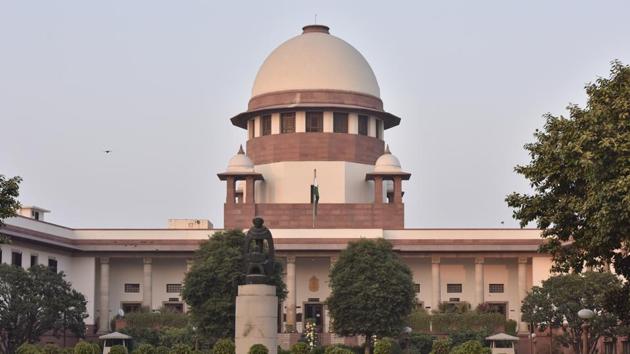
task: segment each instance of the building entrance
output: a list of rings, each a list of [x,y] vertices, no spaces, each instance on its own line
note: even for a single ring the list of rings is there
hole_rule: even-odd
[[[304,316],[305,322],[309,320],[313,321],[317,327],[317,332],[321,333],[323,330],[324,317],[323,304],[319,303],[305,303],[304,306]]]

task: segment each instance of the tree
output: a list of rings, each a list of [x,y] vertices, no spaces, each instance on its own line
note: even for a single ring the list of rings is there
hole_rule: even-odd
[[[330,278],[331,296],[326,300],[333,322],[333,326],[335,333],[346,336],[359,335],[365,335],[367,344],[366,352],[371,350],[372,344],[372,336],[398,336],[401,331],[407,317],[415,306],[415,293],[411,270],[402,261],[392,249],[392,244],[383,239],[371,240],[363,239],[356,242],[349,243],[347,248],[341,252],[338,260],[330,271]]]
[[[4,175],[0,174],[0,229],[5,226],[3,220],[7,218],[15,216],[17,211],[20,207],[20,202],[16,199],[19,195],[19,185],[22,179],[18,176],[7,179]],[[7,242],[7,238],[0,233],[0,244]]]
[[[622,283],[616,276],[608,272],[587,272],[580,274],[573,273],[553,276],[542,282],[542,287],[534,286],[523,302],[521,309],[524,321],[544,330],[549,327],[558,328],[566,321],[567,326],[564,335],[558,338],[559,342],[565,346],[571,346],[576,353],[581,353],[582,321],[577,315],[578,311],[585,308],[593,310],[597,315],[590,321],[591,327],[589,338],[590,352],[594,352],[598,339],[603,336],[608,337],[616,337],[618,333],[618,317],[607,309],[606,304],[608,293],[612,290],[622,290]]]
[[[245,261],[243,252],[245,236],[241,230],[228,230],[214,233],[208,240],[203,242],[195,254],[191,270],[186,274],[182,296],[190,307],[190,313],[193,320],[201,332],[215,340],[221,338],[233,338],[235,323],[235,303],[239,285],[245,284]],[[276,292],[280,302],[286,297],[286,287],[281,279],[282,268],[280,264],[276,262],[274,275],[270,278],[269,285],[276,285]]]
[[[83,295],[72,289],[70,283],[64,280],[64,274],[53,272],[42,266],[34,266],[26,270],[22,268],[5,264],[0,264],[0,328],[4,328],[0,333],[2,350],[6,353],[12,353],[24,342],[36,342],[45,332],[52,331],[56,334],[61,330],[68,329],[74,334],[80,337],[84,337],[85,329],[83,319],[87,317],[86,308],[86,301]]]
[[[543,230],[542,237],[546,240],[540,250],[553,254],[555,270],[564,272],[573,269],[579,272],[584,265],[605,268],[612,262],[617,272],[630,279],[630,191],[630,67],[614,61],[609,78],[600,78],[585,87],[589,102],[584,109],[573,104],[568,107],[569,117],[546,115],[544,130],[534,132],[535,142],[524,145],[531,157],[530,164],[516,166],[515,171],[528,179],[533,190],[532,194],[511,193],[506,199],[508,205],[514,209],[514,217],[519,220],[522,227],[533,221]]]

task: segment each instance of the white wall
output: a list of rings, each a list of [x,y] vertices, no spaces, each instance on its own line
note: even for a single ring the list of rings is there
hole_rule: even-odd
[[[71,265],[67,271],[67,279],[75,289],[84,295],[87,301],[86,308],[87,306],[88,317],[84,320],[86,324],[90,325],[95,324],[95,307],[96,285],[96,262],[95,257],[72,257],[70,260]]]
[[[364,164],[339,161],[286,161],[255,166],[256,172],[262,173],[266,180],[256,184],[256,203],[310,203],[310,186],[313,180],[313,169],[317,169],[317,179],[320,191],[320,203],[368,203],[373,202],[373,186],[372,182],[365,181],[365,174],[373,170],[373,166]]]
[[[152,295],[152,307],[155,309],[159,309],[170,298],[177,298],[182,302],[181,294],[177,293],[166,293],[166,284],[182,284],[186,270],[186,261],[182,258],[153,258],[152,273],[153,278],[152,281],[153,290]]]

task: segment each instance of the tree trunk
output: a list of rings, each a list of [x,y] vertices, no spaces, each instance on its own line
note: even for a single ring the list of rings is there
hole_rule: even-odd
[[[365,349],[364,354],[371,354],[372,352],[372,334],[368,334],[365,334]]]

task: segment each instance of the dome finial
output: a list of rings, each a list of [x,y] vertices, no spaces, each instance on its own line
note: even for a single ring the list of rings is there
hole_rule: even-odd
[[[237,154],[242,155],[244,155],[245,154],[243,148],[242,143],[240,146]]]
[[[329,27],[324,25],[318,24],[313,24],[311,25],[307,25],[302,28],[303,30],[303,34],[310,33],[322,33],[329,34]]]
[[[385,149],[384,154],[391,154],[390,149],[388,144],[387,143]]]

